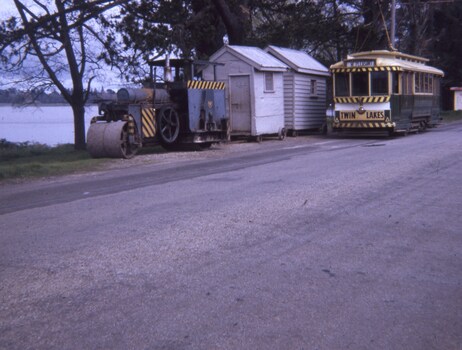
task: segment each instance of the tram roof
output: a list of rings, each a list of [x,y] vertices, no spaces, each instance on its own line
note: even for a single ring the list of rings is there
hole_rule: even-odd
[[[429,60],[425,58],[406,54],[397,51],[377,50],[375,51],[360,52],[348,55],[347,58],[330,66],[331,71],[336,72],[354,72],[380,70],[405,71],[413,71],[429,73],[437,75],[444,76],[444,72],[441,70],[426,64]]]

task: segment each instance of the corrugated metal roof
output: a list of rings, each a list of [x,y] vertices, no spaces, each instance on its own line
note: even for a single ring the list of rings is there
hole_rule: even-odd
[[[227,51],[233,54],[238,57],[252,66],[256,69],[262,71],[278,71],[282,72],[287,70],[288,66],[263,50],[259,48],[255,47],[244,46],[230,45],[225,45],[210,57],[210,61],[214,61],[225,52]]]
[[[302,51],[288,48],[284,48],[270,45],[265,50],[286,64],[290,67],[297,72],[302,73],[321,75],[326,76],[330,75],[328,68],[323,65],[311,56],[306,53]]]
[[[359,52],[348,55],[348,58],[384,58],[389,57],[387,58],[401,59],[415,62],[426,63],[429,61],[427,58],[411,55],[397,51],[383,50],[371,50],[373,51]]]
[[[349,68],[347,62],[357,60],[375,60],[373,67],[397,67],[401,70],[424,72],[442,76],[444,76],[444,72],[437,68],[424,64],[429,60],[424,58],[405,54],[400,52],[381,50],[372,51],[356,53],[348,56],[346,60],[335,63],[330,68],[331,70],[340,69],[355,70],[355,68]]]

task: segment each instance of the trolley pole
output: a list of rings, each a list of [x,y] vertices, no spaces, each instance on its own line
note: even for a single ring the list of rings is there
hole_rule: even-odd
[[[396,9],[396,1],[394,0],[392,0],[391,9],[391,39],[390,47],[391,45],[391,50],[394,50],[395,48],[394,43],[395,45],[395,31],[396,19],[395,15]]]

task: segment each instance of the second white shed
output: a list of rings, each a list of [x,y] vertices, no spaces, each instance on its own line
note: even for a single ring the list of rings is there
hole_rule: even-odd
[[[326,109],[326,89],[327,79],[330,75],[328,68],[327,68],[305,52],[291,49],[274,46],[269,46],[264,50],[288,65],[291,69],[284,73],[284,104],[285,126],[289,133],[295,136],[299,131],[306,130],[321,129],[325,123]]]
[[[215,68],[216,79],[226,83],[227,114],[230,119],[231,129],[231,135],[247,135],[261,137],[262,135],[277,134],[281,135],[285,134],[284,125],[284,98],[283,73],[288,70],[288,66],[260,48],[243,46],[226,45],[213,54],[208,60],[220,65],[210,66],[204,70],[203,75],[204,79],[213,79],[213,72]]]

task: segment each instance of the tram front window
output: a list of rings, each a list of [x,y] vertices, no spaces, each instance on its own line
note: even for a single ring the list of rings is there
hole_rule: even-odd
[[[335,79],[335,96],[349,96],[349,73],[338,73],[334,75]]]
[[[378,71],[374,72],[371,72],[371,89],[372,95],[387,95],[388,93],[388,72],[384,71]]]
[[[352,74],[352,88],[353,96],[368,96],[369,94],[369,81],[368,77],[369,73],[367,72],[358,72]]]

